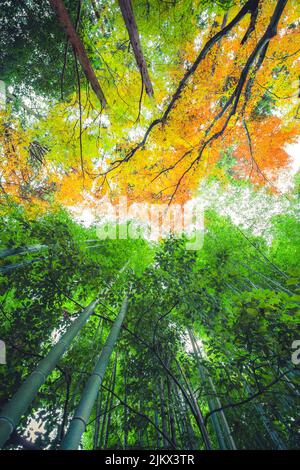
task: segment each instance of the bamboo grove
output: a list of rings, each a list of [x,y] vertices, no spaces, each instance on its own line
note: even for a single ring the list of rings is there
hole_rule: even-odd
[[[19,2],[2,0],[0,16],[0,370],[0,447],[5,450],[138,449],[196,450],[295,449],[300,447],[299,416],[300,399],[299,344],[300,265],[299,178],[295,153],[299,151],[299,2],[291,0],[171,0],[110,0],[26,0]],[[174,224],[166,234],[152,238],[147,235],[145,215],[132,213],[118,225],[105,214],[105,204],[115,204],[122,197],[132,204],[141,202],[163,208],[162,219],[174,208],[195,201],[204,207],[203,246],[189,250],[190,231],[177,232]],[[105,225],[112,236],[99,237],[99,226]]]

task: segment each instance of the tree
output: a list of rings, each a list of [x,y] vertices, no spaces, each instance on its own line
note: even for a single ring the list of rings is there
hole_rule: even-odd
[[[186,449],[294,449],[299,447],[299,372],[292,355],[299,324],[299,177],[290,165],[299,135],[298,2],[282,0],[156,1],[21,1],[4,0],[1,11],[0,70],[1,87],[0,134],[0,292],[1,344],[5,347],[7,364],[1,364],[0,435],[4,449]],[[180,217],[185,202],[205,205],[203,247],[191,250],[192,220],[182,233],[173,225],[168,232],[149,240],[147,211],[124,216],[119,206],[120,226],[105,211],[106,205],[113,209],[121,196],[128,206],[139,201],[160,212],[150,231],[158,234],[162,222]],[[103,240],[100,234],[106,225],[108,237]],[[138,238],[130,237],[136,224]]]

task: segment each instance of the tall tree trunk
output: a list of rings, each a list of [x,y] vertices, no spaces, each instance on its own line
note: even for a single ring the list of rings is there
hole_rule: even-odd
[[[43,257],[39,257],[31,260],[26,260],[19,263],[15,263],[7,265],[0,267],[0,274],[6,274],[6,273],[23,267],[37,262],[40,261],[44,260],[44,258]]]
[[[154,390],[152,393],[152,398],[154,406],[154,419],[155,425],[158,429],[159,425],[159,407],[158,398],[160,394],[159,389],[160,388],[156,385],[154,388]],[[161,435],[158,431],[157,434],[157,449],[161,449]]]
[[[100,20],[100,13],[99,11],[95,0],[91,0],[92,7],[96,18],[98,20]]]
[[[77,449],[80,443],[81,437],[84,432],[100,386],[102,382],[107,366],[120,332],[121,328],[127,309],[128,301],[128,297],[126,297],[123,302],[120,312],[115,320],[104,346],[100,355],[96,363],[93,371],[85,387],[79,404],[76,409],[68,430],[62,442],[61,447],[63,449]]]
[[[167,381],[168,399],[168,411],[170,427],[170,431],[173,444],[174,442],[175,447],[177,447],[176,439],[176,435],[175,422],[173,411],[172,389],[172,385],[170,381],[169,377],[167,377]]]
[[[18,247],[2,249],[0,251],[0,259],[3,258],[10,256],[14,256],[14,255],[27,253],[31,252],[40,251],[48,248],[48,246],[46,245],[41,244],[37,244],[35,245]]]
[[[183,411],[184,413],[183,418],[186,430],[186,435],[189,446],[189,449],[193,450],[194,448],[194,444],[196,440],[196,437],[191,423],[190,416],[190,410],[187,404],[183,395],[182,396],[182,397],[179,396],[180,403],[183,407]]]
[[[62,0],[49,0],[50,3],[57,16],[57,17],[67,36],[67,37],[72,45],[81,66],[87,79],[98,98],[102,106],[105,107],[107,103],[104,94],[93,69],[91,65],[84,46],[75,29],[75,28]]]
[[[205,372],[200,363],[199,356],[199,350],[197,347],[196,341],[193,333],[191,329],[188,329],[189,336],[191,341],[193,350],[196,360],[198,367],[200,378],[204,387],[207,383],[207,378]],[[219,449],[223,450],[227,449],[223,436],[221,428],[217,414],[212,414],[212,422],[215,433],[217,438]],[[208,403],[209,411],[215,409],[214,401],[212,399],[208,399]]]
[[[167,436],[167,429],[166,410],[165,397],[164,382],[162,377],[161,376],[160,385],[160,396],[161,416],[162,430],[165,436],[166,434]],[[169,444],[163,435],[163,446],[164,450],[169,448]]]
[[[127,356],[128,358],[127,354],[125,360],[126,358],[124,369],[124,401],[123,414],[124,424],[123,422],[124,430],[124,439],[123,446],[125,450],[127,449],[128,445],[128,432],[127,413]]]
[[[155,404],[154,417],[155,426],[157,427],[159,426],[158,413],[158,411],[156,405]],[[158,431],[157,436],[157,449],[160,449],[161,447],[161,435]]]
[[[117,359],[117,353],[116,353],[114,366],[112,378],[112,383],[110,388],[112,391],[112,393],[110,393],[110,398],[108,412],[107,423],[105,436],[104,447],[106,449],[108,445],[109,431],[110,427],[111,415],[111,410],[113,406],[114,398],[113,391],[114,393],[116,379]]]
[[[102,395],[103,391],[102,388],[99,392],[98,390],[96,405],[96,414],[95,427],[93,441],[93,449],[96,450],[98,446],[99,435],[100,425],[102,410]]]
[[[144,429],[140,426],[138,430],[138,437],[139,447],[141,450],[144,446],[143,433],[144,435]],[[143,403],[141,397],[139,400],[139,411],[142,415],[143,413]]]
[[[183,409],[183,403],[177,387],[173,388],[174,393],[173,397],[174,395],[175,404],[177,412],[175,416],[175,418],[177,422],[177,427],[180,431],[180,436],[182,448],[191,450],[192,448],[192,444],[187,424],[186,418],[186,414],[188,411]]]
[[[25,413],[31,403],[34,399],[39,389],[44,383],[49,375],[55,368],[59,360],[70,345],[75,336],[76,336],[93,312],[98,302],[97,300],[91,303],[71,325],[66,332],[55,345],[44,359],[42,359],[36,368],[28,377],[8,403],[1,411],[0,416],[0,449],[2,447]]]
[[[216,66],[220,52],[222,40],[220,40],[217,45],[213,64],[211,70],[211,75],[213,75],[215,71]],[[221,26],[221,30],[225,27],[227,22],[228,16],[228,12],[226,12],[223,17],[222,23]]]
[[[7,96],[6,83],[2,80],[0,80],[0,110],[6,110],[6,104]]]
[[[219,420],[215,412],[212,417],[213,426],[215,430],[220,448],[221,449],[225,449],[236,450],[236,446],[231,433],[225,414],[223,410],[219,411],[220,418]],[[207,381],[214,395],[214,399],[208,400],[209,410],[211,411],[216,408],[221,408],[222,406],[220,401],[217,395],[216,389],[210,375],[205,372],[200,363],[200,359],[202,359],[202,355],[200,350],[198,346],[193,332],[189,329],[188,331],[191,341],[193,349],[198,365],[199,373],[202,380],[205,385],[206,380]],[[224,436],[227,443],[227,446],[224,441]]]
[[[175,429],[177,429],[177,435],[179,436],[176,443],[177,445],[178,447],[179,445],[179,440],[181,445],[180,448],[184,449],[185,448],[184,435],[184,428],[182,418],[180,417],[178,412],[176,412],[174,413],[175,425]]]
[[[85,375],[86,370],[90,363],[92,363],[95,358],[97,355],[97,345],[101,344],[102,339],[104,324],[103,320],[99,318],[99,322],[96,330],[93,336],[93,353],[91,354],[91,358],[88,358],[84,365],[79,372],[80,377],[76,384],[76,385],[71,395],[70,406],[73,410],[75,406],[75,402],[77,401],[77,394],[79,390],[80,392],[81,385],[85,380]],[[99,339],[97,340],[98,329],[100,328],[100,324],[101,326],[101,330]],[[103,296],[105,292],[102,291]]]
[[[255,404],[254,407],[258,415],[259,416],[264,427],[270,440],[274,443],[276,451],[277,450],[286,450],[286,447],[284,443],[277,432],[275,430],[272,423],[271,422],[265,412],[262,405],[260,404]],[[245,382],[245,388],[246,390],[249,394],[253,393],[250,386]]]
[[[211,450],[211,445],[210,441],[204,422],[203,416],[196,399],[189,383],[178,361],[176,359],[177,366],[179,371],[182,376],[185,383],[190,396],[193,407],[194,413],[195,418],[203,439],[204,445],[207,450]]]
[[[101,390],[97,393],[96,410],[96,415],[95,426],[93,442],[93,450],[97,449],[99,437],[100,423],[102,421],[103,417],[101,416],[102,412],[102,401],[103,391],[101,387]],[[94,337],[94,341],[97,336],[100,325],[101,323],[101,328],[100,332],[99,343],[102,344],[103,333],[104,327],[104,323],[103,319],[99,321]]]
[[[100,449],[104,448],[104,443],[106,428],[108,416],[109,404],[110,398],[110,394],[107,390],[106,397],[104,411],[104,413],[102,421],[101,430],[98,448]],[[109,384],[109,388],[111,389],[112,384],[112,380],[113,378],[111,376]]]

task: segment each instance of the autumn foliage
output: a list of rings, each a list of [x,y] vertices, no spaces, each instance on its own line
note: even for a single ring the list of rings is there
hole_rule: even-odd
[[[287,144],[296,142],[299,134],[298,57],[299,29],[297,25],[297,2],[289,2],[280,17],[276,35],[270,39],[262,64],[258,67],[259,57],[250,67],[234,112],[227,105],[234,94],[248,59],[264,34],[276,7],[276,1],[259,1],[254,30],[242,41],[249,27],[250,15],[246,14],[224,37],[212,47],[194,71],[177,98],[165,122],[154,126],[143,145],[139,145],[153,122],[167,107],[175,90],[205,44],[218,32],[234,19],[241,7],[237,5],[226,11],[219,11],[205,19],[206,27],[201,29],[195,26],[195,17],[191,18],[193,36],[183,40],[175,62],[161,69],[154,63],[152,69],[154,100],[141,93],[137,69],[114,57],[108,49],[108,43],[102,34],[98,36],[96,47],[101,51],[103,61],[116,80],[106,80],[105,94],[108,98],[108,109],[101,110],[91,90],[82,83],[74,94],[50,107],[46,115],[25,129],[10,117],[9,111],[1,114],[2,148],[1,170],[2,192],[24,203],[38,201],[43,205],[58,202],[71,207],[81,202],[93,207],[105,195],[112,199],[125,195],[133,201],[152,201],[166,203],[183,202],[196,195],[200,182],[207,177],[225,181],[246,180],[255,185],[264,185],[275,193],[278,174],[291,163],[286,148]],[[33,140],[45,148],[42,161],[34,161],[30,147]]]

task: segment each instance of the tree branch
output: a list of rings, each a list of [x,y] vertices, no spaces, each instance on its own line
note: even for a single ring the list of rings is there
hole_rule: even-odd
[[[143,138],[135,147],[131,149],[123,159],[119,159],[112,163],[111,168],[107,170],[107,173],[115,169],[124,162],[128,162],[134,155],[137,151],[145,145],[151,132],[157,125],[165,123],[177,101],[180,97],[188,81],[197,69],[199,65],[205,58],[213,46],[217,43],[240,22],[247,13],[251,13],[258,3],[258,0],[248,0],[237,15],[223,28],[209,40],[206,43],[197,57],[194,63],[188,69],[180,82],[161,118],[155,119],[149,126],[145,133]]]
[[[74,27],[70,17],[68,13],[62,0],[49,0],[50,3],[61,25],[65,31],[66,35],[73,47],[87,79],[91,85],[100,102],[103,108],[107,103],[100,85],[87,55],[85,48]]]
[[[222,406],[211,411],[206,415],[204,421],[205,425],[207,425],[208,418],[213,414],[227,408],[232,408],[240,406],[254,399],[263,394],[274,385],[281,380],[281,378],[286,374],[286,370],[284,373],[280,374],[280,376],[278,377],[266,386],[262,388],[258,391],[253,394],[242,400],[237,402],[233,402]]]

